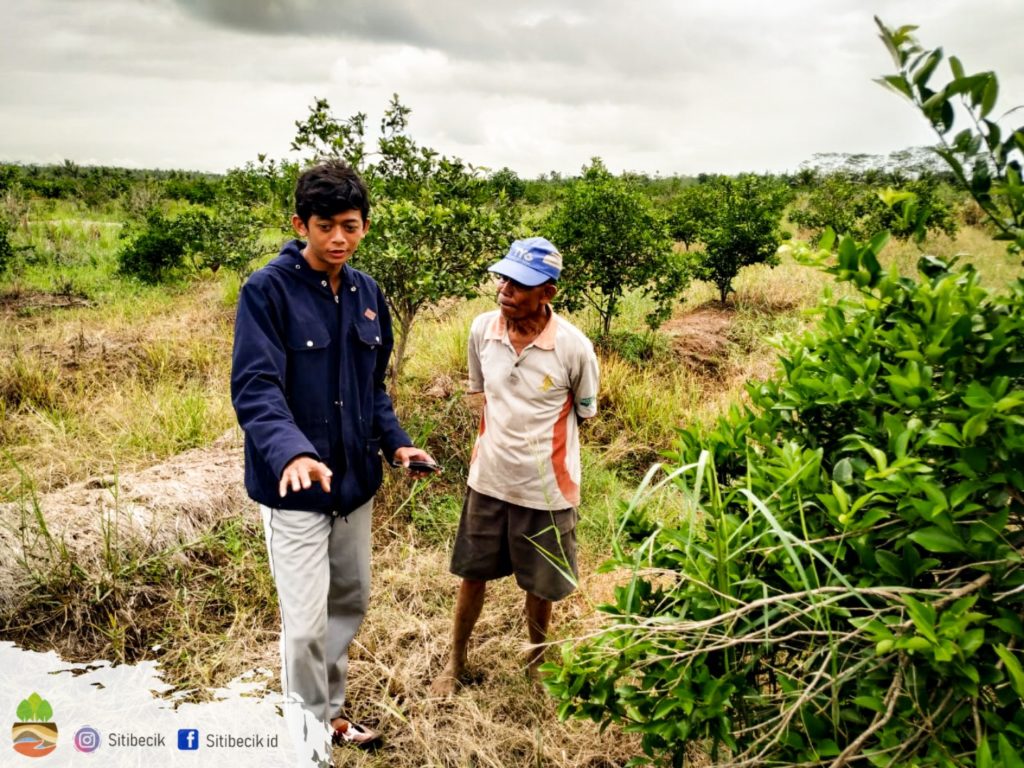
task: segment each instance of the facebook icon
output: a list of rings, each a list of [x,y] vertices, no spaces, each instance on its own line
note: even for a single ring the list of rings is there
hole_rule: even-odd
[[[178,729],[177,745],[179,750],[197,750],[199,747],[199,733],[198,729]]]

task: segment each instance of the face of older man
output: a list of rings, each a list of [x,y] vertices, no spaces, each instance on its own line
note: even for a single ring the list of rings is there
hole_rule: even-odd
[[[520,321],[534,319],[538,319],[547,315],[547,306],[557,291],[555,286],[551,284],[544,284],[532,287],[524,285],[501,275],[497,275],[497,283],[498,289],[497,298],[501,313],[506,321]]]

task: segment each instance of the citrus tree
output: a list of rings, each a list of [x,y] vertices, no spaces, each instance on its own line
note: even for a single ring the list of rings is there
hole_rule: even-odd
[[[773,266],[778,262],[777,251],[782,239],[779,226],[784,209],[793,194],[788,186],[774,177],[743,174],[736,177],[716,176],[705,182],[705,210],[709,213],[698,230],[698,237],[704,245],[704,253],[694,259],[694,277],[713,283],[719,291],[720,300],[724,302],[733,288],[731,283],[742,267],[763,262]]]
[[[998,76],[990,71],[968,74],[962,62],[955,56],[948,58],[950,77],[942,86],[932,80],[945,57],[942,48],[923,49],[913,34],[916,26],[908,25],[892,29],[875,17],[881,37],[892,57],[898,71],[878,81],[909,100],[928,121],[940,139],[940,145],[934,150],[948,165],[957,181],[971,194],[997,231],[997,239],[1006,241],[1011,251],[1019,253],[1024,249],[1024,185],[1022,181],[1022,164],[1024,160],[1024,125],[1014,127],[1003,124],[1020,109],[1009,111],[1000,117],[996,111],[999,89]]]
[[[497,189],[473,167],[458,159],[440,156],[436,151],[418,144],[408,133],[409,110],[394,96],[384,114],[375,150],[366,148],[366,116],[360,113],[340,121],[331,116],[328,101],[318,100],[304,123],[299,123],[293,148],[311,153],[314,158],[342,158],[360,171],[370,188],[373,200],[370,230],[353,260],[353,265],[368,272],[380,284],[398,328],[393,376],[400,374],[410,333],[418,313],[425,306],[447,298],[467,298],[477,294],[488,264],[497,258],[511,240],[520,214],[502,189]]]
[[[825,176],[812,187],[789,214],[790,222],[812,231],[816,241],[827,229],[863,240],[882,230],[888,230],[895,239],[908,240],[918,233],[939,232],[953,237],[957,229],[952,193],[934,174],[924,173],[913,179],[905,180],[897,186],[880,186],[866,182],[845,171],[836,171]],[[914,201],[915,216],[907,218],[896,203],[905,199]]]
[[[542,225],[543,232],[561,251],[565,263],[559,283],[561,305],[572,311],[589,305],[598,313],[605,337],[610,333],[612,321],[619,312],[621,299],[626,291],[638,288],[654,299],[655,307],[648,317],[648,323],[654,328],[667,317],[672,303],[689,281],[681,261],[674,256],[672,240],[664,220],[658,215],[647,197],[628,180],[614,177],[599,158],[593,158],[590,165],[584,167],[581,177],[566,187],[560,200]]]
[[[671,200],[668,206],[667,221],[670,233],[674,240],[682,242],[687,252],[700,238],[703,230],[713,215],[713,197],[705,184],[692,184],[681,189]]]

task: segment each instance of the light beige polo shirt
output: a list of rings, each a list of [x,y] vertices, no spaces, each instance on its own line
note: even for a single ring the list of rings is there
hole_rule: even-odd
[[[578,419],[596,416],[599,370],[592,343],[580,330],[553,312],[542,333],[518,355],[508,339],[506,324],[498,309],[478,316],[472,324],[468,347],[470,392],[484,392],[485,404],[470,466],[468,485],[477,492],[525,507],[556,510],[579,506],[580,458]]]

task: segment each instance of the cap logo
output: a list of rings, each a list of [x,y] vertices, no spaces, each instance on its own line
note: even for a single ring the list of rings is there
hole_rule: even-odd
[[[533,255],[528,249],[521,246],[514,246],[510,251],[509,256],[514,259],[526,262],[533,261]]]
[[[544,263],[559,270],[562,270],[562,258],[560,253],[556,252],[552,252],[545,255],[543,259]]]

